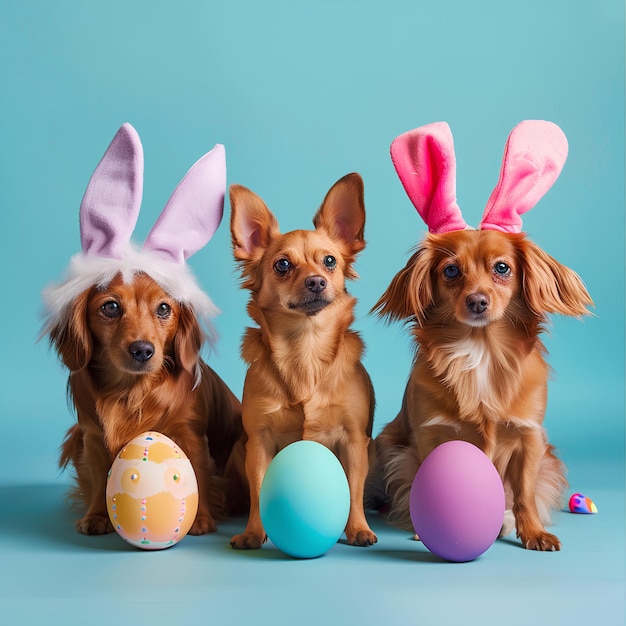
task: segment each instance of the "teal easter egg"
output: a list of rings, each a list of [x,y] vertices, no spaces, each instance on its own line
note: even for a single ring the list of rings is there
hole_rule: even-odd
[[[298,441],[282,449],[272,461],[265,475],[260,492],[260,515],[267,534],[274,545],[288,555],[298,558],[313,558],[323,555],[336,543],[344,531],[350,509],[350,495],[347,479],[341,463],[330,450],[321,444],[311,441]]]

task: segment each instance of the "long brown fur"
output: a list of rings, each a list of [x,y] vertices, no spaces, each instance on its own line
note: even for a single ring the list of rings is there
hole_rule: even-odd
[[[350,489],[350,512],[345,531],[348,544],[371,545],[377,540],[367,523],[363,508],[364,484],[368,471],[368,454],[374,410],[374,395],[369,377],[360,361],[364,346],[357,333],[351,329],[355,299],[346,292],[345,279],[357,277],[352,266],[357,253],[364,248],[363,230],[365,221],[362,180],[358,174],[350,174],[338,181],[330,190],[314,219],[315,231],[298,230],[281,235],[275,218],[260,198],[245,187],[234,185],[230,189],[232,235],[235,257],[241,264],[244,287],[251,291],[248,314],[258,324],[258,328],[248,328],[243,339],[242,356],[249,366],[243,392],[243,425],[247,437],[245,466],[250,488],[251,502],[249,518],[244,532],[233,537],[230,544],[236,549],[259,548],[267,538],[259,513],[259,492],[264,474],[274,455],[285,446],[297,440],[310,439],[324,444],[336,453],[346,472]]]
[[[565,469],[549,443],[543,426],[549,371],[540,337],[550,312],[579,317],[587,313],[592,300],[578,276],[545,253],[522,234],[467,230],[438,235],[429,234],[374,307],[383,318],[408,321],[418,349],[398,417],[386,425],[376,440],[378,466],[391,506],[390,521],[410,530],[409,501],[411,483],[422,461],[437,445],[456,438],[476,444],[491,459],[502,477],[519,538],[527,549],[560,550],[560,539],[544,530],[553,510],[560,508],[566,484]],[[511,514],[506,515],[502,535],[512,531]]]
[[[145,431],[157,431],[174,440],[189,457],[197,477],[199,493],[198,513],[189,533],[201,534],[216,531],[215,520],[226,512],[230,502],[247,496],[238,492],[246,481],[237,480],[235,468],[229,461],[231,450],[241,434],[241,406],[226,384],[200,358],[202,332],[190,308],[175,301],[149,276],[138,273],[132,282],[126,283],[118,276],[104,289],[90,288],[76,298],[67,321],[54,327],[50,334],[51,342],[70,371],[68,391],[77,412],[77,423],[69,429],[62,448],[60,464],[63,468],[71,463],[75,468],[77,483],[76,496],[86,507],[85,515],[76,523],[78,531],[85,534],[101,534],[113,531],[106,509],[105,493],[107,473],[117,453],[129,440]],[[144,361],[138,361],[131,353],[133,342],[151,342],[155,353]],[[233,492],[228,494],[226,478],[232,474]]]

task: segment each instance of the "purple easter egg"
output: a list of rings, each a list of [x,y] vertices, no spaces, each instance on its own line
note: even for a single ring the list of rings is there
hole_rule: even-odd
[[[415,531],[425,546],[436,555],[448,561],[465,562],[473,560],[482,554],[494,543],[502,527],[505,508],[504,488],[498,472],[487,456],[477,447],[464,441],[454,440],[442,444],[433,450],[422,463],[414,479],[410,495],[410,514]]]

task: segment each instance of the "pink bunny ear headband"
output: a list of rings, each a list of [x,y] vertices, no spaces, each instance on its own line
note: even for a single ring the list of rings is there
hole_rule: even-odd
[[[521,215],[535,206],[557,179],[567,158],[568,148],[567,139],[559,127],[549,121],[527,120],[518,124],[509,135],[506,145],[499,180],[487,203],[479,229],[486,230],[496,230],[508,233],[520,233],[522,226]],[[449,126],[443,121],[418,128],[398,136],[391,144],[391,159],[407,194],[431,232],[438,234],[469,228],[463,218],[456,199],[456,166],[453,140]]]
[[[46,288],[43,295],[46,311],[45,334],[61,323],[69,313],[69,304],[81,293],[92,286],[104,288],[120,273],[125,281],[131,281],[137,273],[148,273],[173,299],[191,306],[211,338],[213,334],[210,320],[218,312],[208,296],[200,288],[185,261],[211,239],[222,219],[226,186],[225,148],[218,144],[194,164],[176,188],[140,249],[130,241],[140,212],[143,188],[143,150],[139,136],[132,126],[126,122],[118,131],[91,177],[80,207],[80,228],[82,252],[72,257],[65,281]]]

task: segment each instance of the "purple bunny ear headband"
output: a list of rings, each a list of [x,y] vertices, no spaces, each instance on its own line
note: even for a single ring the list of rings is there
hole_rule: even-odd
[[[568,148],[567,139],[559,127],[551,122],[534,120],[526,120],[517,125],[510,134],[506,144],[499,180],[487,203],[479,229],[486,230],[496,230],[508,233],[520,233],[522,226],[521,215],[535,206],[557,179],[567,158]],[[391,149],[392,162],[408,196],[432,233],[445,233],[468,228],[463,218],[456,199],[456,166],[453,140],[449,126],[444,122],[438,122],[415,129],[399,136],[392,142]]]
[[[47,318],[43,332],[48,332],[69,314],[69,304],[81,293],[92,286],[104,288],[120,273],[125,281],[131,281],[136,273],[147,273],[175,299],[192,307],[211,337],[212,331],[210,320],[218,311],[209,298],[200,288],[185,261],[211,239],[222,219],[226,186],[225,148],[218,144],[194,164],[176,188],[140,249],[130,241],[140,212],[143,187],[143,150],[138,134],[127,122],[118,131],[91,177],[80,208],[80,227],[82,252],[72,257],[66,279],[61,283],[48,287],[43,294]]]

